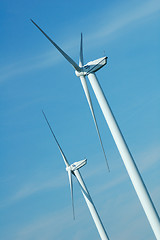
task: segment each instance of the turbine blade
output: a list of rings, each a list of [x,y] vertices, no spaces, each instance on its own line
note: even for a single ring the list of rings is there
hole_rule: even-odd
[[[81,67],[84,65],[83,60],[83,39],[82,34],[81,32],[81,36],[80,47],[80,52],[79,65]]]
[[[45,114],[43,110],[42,111],[42,112],[47,123],[54,138],[57,144],[61,154],[64,160],[66,167],[69,167],[69,164],[66,157],[65,156],[59,143],[58,142],[58,141],[51,127]]]
[[[42,32],[45,36],[57,49],[66,59],[67,61],[71,63],[71,64],[75,69],[76,70],[79,72],[81,71],[81,69],[75,62],[75,61],[70,58],[57,44],[43,31],[32,19],[30,19],[35,26]]]
[[[105,152],[102,141],[100,133],[98,126],[98,125],[95,115],[91,99],[88,88],[86,80],[84,76],[80,76],[80,78],[85,94],[90,108],[92,115],[95,125],[97,132],[100,142],[102,149],[104,155],[108,170],[110,172],[109,166]]]
[[[68,174],[70,187],[71,195],[72,206],[73,216],[74,221],[75,219],[75,215],[74,206],[73,193],[73,187],[72,178],[72,174],[71,170],[68,170]]]

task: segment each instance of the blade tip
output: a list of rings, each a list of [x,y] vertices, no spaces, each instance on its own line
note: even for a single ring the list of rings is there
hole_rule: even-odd
[[[42,108],[42,113],[46,120],[46,116]]]

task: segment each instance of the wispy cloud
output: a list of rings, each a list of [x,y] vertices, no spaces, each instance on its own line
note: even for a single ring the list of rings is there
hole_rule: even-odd
[[[105,220],[106,226],[110,231],[111,236],[116,238],[121,235],[121,239],[128,239],[131,235],[133,231],[137,230],[137,239],[144,235],[142,231],[145,227],[145,224],[141,218],[142,211],[139,212],[139,205],[137,205],[137,198],[131,200],[130,192],[123,192],[123,188],[121,189],[122,193],[115,198],[111,190],[115,187],[119,187],[123,183],[129,179],[126,176],[119,172],[119,176],[112,176],[110,181],[101,183],[101,186],[93,186],[91,192],[94,192],[94,196],[91,197],[99,196],[98,201],[96,201],[97,206],[100,211],[101,218]],[[15,239],[34,239],[38,237],[39,240],[46,239],[60,238],[62,232],[70,230],[73,235],[71,239],[78,239],[89,237],[92,231],[97,231],[93,223],[88,209],[86,213],[86,205],[82,199],[82,195],[80,195],[80,199],[76,198],[76,222],[72,222],[71,205],[63,209],[57,209],[57,211],[51,214],[33,219],[23,225],[17,227],[17,229],[14,229]],[[67,185],[66,179],[64,174],[50,178],[44,182],[42,180],[30,179],[28,183],[26,183],[12,196],[11,196],[6,204],[10,205],[22,200],[35,194],[50,189],[58,188]],[[152,166],[156,165],[159,153],[158,147],[152,147],[144,153],[140,153],[139,156],[143,156],[142,161],[143,170],[146,171]],[[95,175],[98,177],[104,169],[97,168],[97,171],[90,169],[88,169],[88,180],[92,180]],[[79,230],[78,223],[79,221],[90,228],[95,228],[90,231],[83,229]],[[111,220],[112,211],[113,201],[115,209],[117,209],[118,215],[114,221],[115,214]],[[153,190],[156,197],[157,200],[159,196],[158,187]],[[121,223],[119,221],[122,215],[126,220]],[[126,229],[123,225],[125,221],[128,224]],[[146,156],[152,156],[152,159],[149,157],[146,163]],[[134,220],[134,227],[130,223]],[[111,228],[116,229],[116,232],[111,230]],[[130,199],[131,201],[126,202],[126,199]],[[103,193],[103,201],[101,198]],[[92,222],[90,225],[88,221]],[[111,224],[109,227],[107,223]],[[71,231],[72,228],[75,231]]]
[[[144,170],[144,172],[148,170],[152,167],[156,165],[156,163],[160,161],[160,146],[158,145],[154,146],[153,146],[148,149],[145,150],[136,157],[140,160],[138,160],[138,166],[139,164],[141,171],[142,169],[142,173]]]
[[[103,41],[104,38],[106,43],[106,41],[108,36],[110,36],[114,34],[118,31],[127,26],[135,22],[148,17],[160,11],[160,3],[158,0],[154,0],[152,1],[143,1],[143,3],[139,2],[132,7],[129,4],[126,8],[126,2],[124,3],[125,5],[120,5],[119,14],[115,14],[110,16],[110,19],[107,18],[106,10],[105,10],[103,15],[102,12],[100,18],[99,16],[100,22],[104,23],[101,26],[103,27],[98,27],[96,31],[89,32],[86,38],[85,38],[88,42],[93,43],[93,42],[97,43],[97,39]]]
[[[153,0],[151,1],[144,1],[144,3],[139,3],[135,8],[135,9],[128,8],[126,12],[126,8],[125,7],[123,11],[121,11],[120,15],[112,17],[109,21],[105,21],[105,15],[106,17],[107,8],[104,15],[104,17],[100,16],[101,21],[103,22],[102,27],[97,29],[100,29],[95,32],[96,31],[88,31],[84,41],[88,41],[93,44],[93,42],[97,43],[96,39],[97,40],[107,39],[106,38],[106,37],[115,33],[119,30],[128,25],[136,21],[151,15],[159,11],[160,11],[160,2],[157,0]],[[6,80],[22,74],[28,73],[41,68],[46,68],[52,66],[57,63],[63,59],[60,55],[56,55],[52,52],[46,52],[34,57],[32,56],[31,58],[27,60],[23,60],[23,59],[8,65],[1,66],[0,75],[0,82],[2,82]],[[64,49],[69,49],[69,52],[71,52],[70,50],[74,48],[76,44],[74,43],[80,40],[78,39],[71,40],[71,41],[66,44]],[[123,10],[123,8],[125,6],[121,6]],[[91,47],[91,43],[89,46]],[[107,22],[106,24],[103,23]]]
[[[30,240],[37,238],[40,240],[47,239],[49,240],[54,239],[66,239],[66,236],[69,236],[70,239],[77,239],[75,240],[86,239],[92,237],[93,235],[95,236],[93,237],[98,236],[97,230],[95,226],[91,216],[88,209],[85,203],[83,199],[82,201],[83,196],[81,194],[80,199],[76,199],[75,209],[76,213],[76,219],[77,220],[73,221],[72,216],[71,206],[68,206],[64,208],[63,207],[52,213],[44,215],[33,220],[29,220],[26,224],[20,226],[19,225],[17,229],[14,229],[14,233],[13,234],[14,238],[18,240],[23,239],[23,240],[32,239]],[[95,234],[96,231],[96,235]]]
[[[63,187],[66,185],[67,185],[66,179],[64,174],[60,174],[59,176],[53,176],[50,178],[46,180],[42,179],[36,179],[36,177],[33,178],[35,179],[29,179],[29,181],[25,183],[20,187],[18,191],[15,191],[15,193],[6,199],[2,201],[1,200],[0,207],[2,208],[8,206],[24,199],[39,192],[42,192],[46,190],[52,190],[56,188]]]
[[[1,201],[0,206],[1,208],[15,203],[33,195],[39,192],[42,192],[48,189],[53,189],[66,186],[67,185],[65,173],[63,173],[58,176],[53,176],[47,180],[41,179],[34,177],[34,179],[31,179],[20,187],[18,191],[17,191],[7,199]],[[145,150],[137,155],[136,160],[139,159],[136,163],[138,162],[138,166],[142,172],[148,171],[150,168],[155,166],[156,164],[160,159],[160,147],[158,146],[152,146],[152,147]],[[111,177],[110,181],[103,182],[105,183],[100,185],[102,186],[96,185],[92,186],[91,192],[92,191],[96,195],[118,186],[122,184],[124,182],[128,180],[127,176],[123,174],[121,174],[118,170],[119,174],[119,175],[115,176],[115,174]],[[104,169],[104,166],[99,166],[99,167],[95,169],[96,168],[92,169],[92,168],[88,169],[87,173],[84,178],[89,181],[91,181],[93,177],[94,178],[106,173],[107,169]]]
[[[56,56],[56,58],[53,52],[47,52],[38,56],[38,55],[34,57],[32,56],[31,58],[23,60],[23,59],[13,63],[5,66],[1,66],[0,75],[0,81],[1,83],[6,80],[17,76],[31,72],[34,70],[37,70],[41,68],[46,68],[58,63],[58,62],[60,58]]]
[[[43,216],[39,218],[34,220],[14,231],[15,237],[15,239],[19,240],[20,239],[36,239],[38,238],[39,240],[46,239],[54,239],[58,238],[62,230],[62,228],[66,229],[67,227],[69,228],[71,224],[71,219],[68,218],[70,218],[69,209],[63,209],[61,212],[49,214],[45,216]]]

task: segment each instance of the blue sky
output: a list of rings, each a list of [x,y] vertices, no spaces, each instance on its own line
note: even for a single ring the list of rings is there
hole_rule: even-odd
[[[160,4],[159,0],[145,1],[80,1],[13,1],[1,0],[0,5],[1,12],[0,19],[0,48],[1,56],[0,60],[1,118],[1,134],[0,189],[1,193],[0,202],[0,238],[4,240],[67,239],[100,239],[76,181],[74,181],[74,192],[76,220],[72,219],[71,203],[68,179],[63,161],[40,110],[44,110],[63,149],[70,163],[87,157],[88,163],[81,171],[110,239],[129,240],[135,239],[146,240],[155,238],[134,190],[94,95],[90,86],[90,90],[111,171],[108,174],[92,118],[80,81],[75,75],[73,69],[35,27],[28,19],[32,18],[77,62],[79,57],[80,32],[84,34],[84,58],[85,62],[104,56],[104,51],[108,58],[108,64],[97,73],[98,78],[144,180],[159,214],[160,214],[160,137],[160,109],[160,83],[159,79],[160,71],[159,65],[160,59]]]

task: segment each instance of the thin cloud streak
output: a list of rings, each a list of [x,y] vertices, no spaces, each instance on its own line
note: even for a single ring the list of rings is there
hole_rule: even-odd
[[[157,0],[153,0],[155,1],[150,1],[146,2],[141,6],[134,10],[134,9],[127,12],[126,11],[121,14],[116,20],[115,17],[109,21],[111,22],[109,23],[104,27],[100,29],[100,30],[93,33],[89,32],[85,39],[87,41],[92,42],[97,40],[101,40],[105,38],[110,35],[114,34],[119,30],[124,27],[142,18],[148,17],[149,16],[159,11],[160,11],[160,2]],[[4,81],[17,76],[37,70],[41,68],[47,68],[54,65],[63,60],[64,59],[60,56],[50,52],[48,52],[40,55],[27,60],[17,62],[9,65],[3,66],[1,67],[0,76],[1,76],[0,80],[1,84]],[[80,40],[76,38],[74,42],[72,38],[72,44],[70,43],[66,45],[64,49],[73,49],[75,45],[75,41],[79,41]]]
[[[62,174],[56,177],[55,176],[46,181],[42,182],[42,180],[38,181],[37,181],[33,179],[29,181],[31,182],[26,183],[13,195],[7,200],[1,202],[0,206],[1,208],[15,203],[33,195],[39,192],[42,192],[48,189],[53,189],[66,186],[67,184],[66,179],[66,175]],[[148,149],[142,153],[137,154],[137,158],[141,160],[139,165],[140,165],[141,172],[143,172],[147,171],[156,164],[159,160],[160,153],[160,149],[159,146],[155,146]],[[100,186],[93,186],[91,190],[94,194],[95,195],[99,194],[119,185],[128,180],[127,176],[122,174],[114,178],[110,180],[112,181],[104,182],[104,184]],[[102,170],[104,174],[104,168],[99,166],[96,170],[92,169],[88,170],[87,174],[84,178],[90,180],[97,175],[97,177],[102,174]]]
[[[136,159],[140,159],[140,161],[135,161],[137,165],[140,170],[141,173],[145,173],[146,171],[150,170],[151,167],[155,167],[158,162],[160,159],[160,146],[153,146],[149,148],[138,154],[137,155]],[[108,190],[118,186],[126,181],[128,181],[128,176],[123,174],[118,175],[120,176],[113,177],[115,178],[110,181],[106,182],[105,181],[103,185],[99,186],[100,185],[92,187],[92,193],[93,191],[95,196],[96,195],[107,191]],[[101,173],[100,169],[98,169],[99,173]],[[91,177],[93,176],[92,174]],[[138,164],[137,163],[138,162]]]
[[[160,161],[160,147],[159,145],[157,146],[152,146],[151,148],[147,149],[141,153],[139,154],[138,159],[140,159],[138,165],[139,163],[140,169],[144,172],[148,170],[152,167],[159,161]]]
[[[64,230],[68,228],[71,229],[73,226],[73,222],[71,218],[71,209],[69,205],[68,207],[49,215],[43,216],[39,219],[32,220],[25,225],[20,227],[15,230],[14,228],[15,239],[33,239],[38,235],[40,240],[45,238],[50,239],[57,238],[61,235],[62,225]],[[54,192],[54,188],[58,188],[67,185],[66,179],[64,174],[53,178],[43,183],[42,181],[38,182],[32,180],[28,183],[24,184],[20,189],[10,200],[6,205],[13,204],[30,196],[39,192],[43,192],[47,189],[52,189]],[[107,223],[111,213],[110,206],[112,206],[112,194],[108,195],[107,191],[112,188],[118,186],[128,179],[127,177],[121,174],[107,183],[105,182],[101,187],[97,186],[90,192],[94,192],[94,195],[92,197],[96,195],[102,195],[103,191],[106,194],[104,199],[108,199],[103,201],[104,206],[101,205],[100,210],[101,208],[100,214],[103,208],[106,212],[102,214],[102,218]],[[77,221],[81,221],[89,227],[88,218],[91,218],[88,211],[86,216],[86,206],[84,202],[82,195],[80,195],[80,199],[76,199],[76,215],[77,215],[75,231],[73,239],[76,239],[76,236],[80,238],[80,236],[89,236],[88,231],[82,230],[82,234],[78,235],[78,225]],[[124,204],[124,196],[120,195],[115,202],[115,208],[119,208],[121,205],[121,210],[119,214],[119,219],[122,214],[122,212],[126,212],[125,216],[126,222],[130,222],[130,218],[132,215],[134,219],[138,219],[137,216],[139,216],[139,211],[137,208],[137,201],[129,202]],[[134,227],[129,224],[125,232],[122,225],[123,233],[120,224],[117,225],[118,219],[114,222],[116,230],[117,231],[110,234],[116,239],[119,234],[123,240],[128,238],[134,230],[139,229],[138,225],[144,230],[143,222],[140,217],[140,219]],[[150,149],[150,154],[148,148],[146,153],[140,154],[139,155],[143,155],[144,159],[141,158],[142,162],[144,162],[143,169],[145,172],[151,165],[155,165],[157,162],[157,147]],[[145,154],[155,156],[155,158],[149,158],[145,167]],[[93,178],[92,170],[88,170],[89,178]],[[100,168],[98,168],[94,174],[101,174]],[[154,189],[152,193],[157,196],[158,189]],[[138,231],[137,238],[143,234]],[[107,229],[110,229],[107,224],[105,224]],[[130,195],[130,193],[126,193],[126,197]],[[100,205],[96,203],[98,210]],[[131,203],[132,209],[130,206]],[[94,224],[91,226],[94,227]],[[78,186],[75,187],[78,188]],[[53,229],[53,231],[50,230]]]
[[[92,31],[94,32],[88,34],[87,41],[91,42],[98,40],[106,39],[107,36],[114,34],[121,29],[132,23],[149,16],[159,11],[160,11],[160,2],[157,0],[153,0],[155,1],[149,1],[140,6],[139,5],[137,9],[128,9],[128,12],[124,7],[124,12],[116,18],[115,19],[115,14],[113,17],[110,22],[108,22],[105,26],[95,33],[95,31]],[[106,17],[106,13],[105,12],[104,17],[101,17],[101,21],[104,22],[105,22]]]
[[[69,214],[69,209],[63,209],[62,212],[61,212],[50,214],[34,220],[35,221],[32,221],[26,225],[21,227],[20,229],[17,229],[15,236],[17,240],[20,239],[24,239],[22,240],[29,239],[33,239],[38,236],[38,238],[39,240],[44,239],[51,239],[55,238],[56,239],[60,233],[63,225],[64,227],[65,228],[70,227],[71,223],[69,220],[70,215]],[[52,231],[50,230],[53,229]]]
[[[31,59],[25,60],[27,59],[11,64],[7,65],[9,66],[4,66],[3,69],[1,67],[0,74],[0,82],[2,83],[7,80],[14,77],[24,74],[26,74],[35,70],[41,69],[42,68],[46,68],[58,63],[60,58],[60,56],[56,57],[54,56],[56,55],[50,52],[46,52],[38,56],[30,58]]]
[[[46,181],[41,181],[43,180],[38,181],[32,179],[32,182],[30,178],[30,182],[25,183],[18,191],[6,200],[2,201],[0,204],[0,208],[2,208],[11,205],[15,203],[31,196],[39,192],[42,192],[46,190],[54,190],[52,189],[63,187],[67,185],[66,179],[64,174],[62,174],[56,177],[55,176]]]

